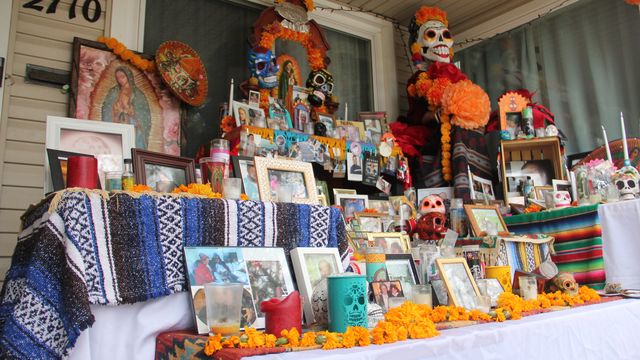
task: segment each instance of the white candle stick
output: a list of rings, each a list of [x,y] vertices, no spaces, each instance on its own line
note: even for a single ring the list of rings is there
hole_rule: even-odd
[[[348,120],[348,103],[345,102],[345,107],[344,120]]]
[[[230,92],[228,106],[228,116],[232,116],[232,105],[233,101],[234,85],[234,80],[232,77],[230,87]]]
[[[613,163],[610,148],[606,131],[604,127],[604,126],[601,125],[602,130],[604,138],[605,146],[606,151],[607,159],[610,163]]]
[[[625,127],[623,114],[624,113],[620,112],[620,119],[622,131],[623,148],[624,156],[624,165],[626,166],[630,165],[627,144],[626,132]]]

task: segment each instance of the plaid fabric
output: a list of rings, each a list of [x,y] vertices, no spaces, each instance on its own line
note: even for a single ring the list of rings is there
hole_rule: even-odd
[[[41,204],[23,217],[23,226],[0,297],[0,358],[20,358],[57,359],[65,356],[83,330],[94,322],[89,304],[115,305],[139,302],[187,290],[183,256],[183,246],[268,246],[283,247],[287,253],[296,246],[315,247],[338,247],[342,255],[346,257],[347,244],[344,227],[339,210],[320,206],[206,199],[166,195],[131,196],[125,193],[112,194],[109,198],[99,191],[66,191]]]

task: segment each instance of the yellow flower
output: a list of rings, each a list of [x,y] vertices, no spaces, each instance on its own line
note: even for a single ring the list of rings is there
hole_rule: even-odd
[[[222,337],[221,334],[218,334],[214,336],[209,336],[209,337],[205,345],[204,351],[207,356],[211,356],[212,355],[217,351],[221,349],[222,349],[221,341]]]
[[[308,333],[304,333],[300,342],[300,347],[311,347],[316,345],[316,333],[312,332],[306,332]]]
[[[242,193],[240,196],[240,199],[244,201],[249,200],[249,198],[246,194]]]
[[[285,329],[281,331],[281,336],[285,338],[287,338],[288,342],[287,347],[295,347],[299,346],[300,342],[300,335],[297,329],[292,327],[289,331]]]

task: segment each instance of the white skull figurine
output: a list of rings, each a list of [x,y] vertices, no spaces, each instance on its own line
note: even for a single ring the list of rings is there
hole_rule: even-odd
[[[568,191],[558,191],[554,193],[554,197],[553,197],[555,208],[562,208],[571,206],[571,197]]]
[[[640,191],[638,184],[639,179],[637,170],[630,166],[625,166],[618,170],[614,176],[616,186],[619,192],[620,200],[630,200],[635,199],[636,196]]]
[[[421,47],[420,51],[423,58],[433,61],[449,63],[451,54],[450,50],[453,45],[453,39],[449,30],[445,24],[439,21],[431,20],[423,24],[420,28],[418,33],[419,35],[418,42]]]
[[[442,198],[436,195],[429,195],[422,200],[420,206],[420,213],[424,215],[425,214],[433,212],[437,212],[445,214],[445,206]]]

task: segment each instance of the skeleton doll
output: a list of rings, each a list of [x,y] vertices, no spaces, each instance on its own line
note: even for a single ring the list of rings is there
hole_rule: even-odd
[[[263,89],[271,89],[278,86],[278,81],[277,74],[279,67],[276,62],[276,58],[273,54],[271,50],[262,51],[251,49],[249,52],[248,67],[253,77],[257,78],[259,87]]]
[[[334,83],[332,74],[325,69],[318,70],[315,70],[310,73],[306,83],[307,88],[312,92],[308,97],[309,102],[312,106],[317,107],[322,106],[326,99],[332,95]]]

